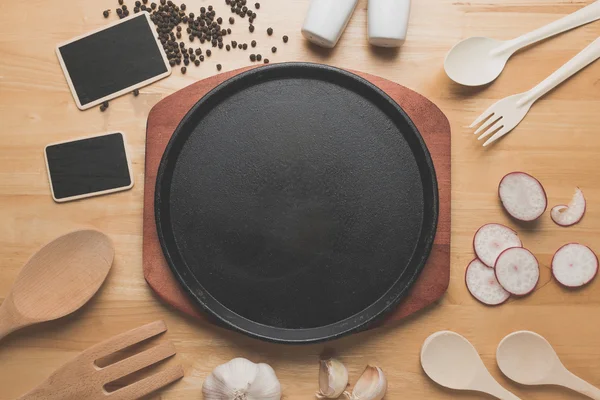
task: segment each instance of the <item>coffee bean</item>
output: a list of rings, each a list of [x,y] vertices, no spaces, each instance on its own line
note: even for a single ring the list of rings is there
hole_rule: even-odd
[[[222,67],[222,65],[221,64],[217,64],[216,67],[218,71],[221,71]]]
[[[188,66],[190,61],[188,60],[190,59],[184,59],[184,65],[187,66]]]
[[[213,11],[213,6],[211,5],[208,6],[208,11]]]
[[[122,5],[121,7],[123,11],[126,11],[127,9],[127,5]]]
[[[108,107],[106,107],[103,105],[100,106],[100,111],[103,112],[105,112],[107,108]]]
[[[195,54],[198,55],[202,54],[202,52],[201,48],[198,48],[195,50]]]
[[[282,37],[284,43],[287,43],[289,39],[287,35],[284,35],[283,38]]]
[[[195,54],[191,54],[189,57],[191,61],[194,61],[196,59],[196,55]]]
[[[133,94],[135,97],[139,96],[140,93],[138,89],[135,89],[133,92]]]
[[[181,32],[177,32],[176,34],[176,38],[179,39],[183,38],[182,37],[182,36]]]
[[[151,2],[151,9],[154,10],[156,9],[157,5],[157,4],[153,2],[152,4]]]
[[[183,11],[185,11],[187,7],[186,4],[182,3],[184,4],[181,4],[180,9]]]
[[[220,16],[218,19],[217,17],[217,22],[218,24],[222,24],[223,20]]]
[[[251,43],[251,47],[255,48],[257,44],[258,43],[254,40],[252,40]]]
[[[103,16],[106,18],[108,18],[110,14],[110,10],[106,10],[103,12]]]
[[[204,55],[200,55],[199,58],[199,60],[203,62],[205,58]]]
[[[194,61],[195,66],[199,66],[200,64],[200,59],[199,61],[198,59]]]
[[[130,13],[129,10],[124,10],[123,14],[125,17],[129,16]]]
[[[238,43],[238,49],[242,49],[243,47],[244,46],[240,43],[239,45]]]
[[[227,30],[227,34],[231,34],[232,32],[231,28],[228,28]]]
[[[233,48],[236,48],[237,46],[237,41],[231,41],[231,44]]]
[[[182,67],[181,68],[181,72],[182,74],[186,74],[187,70],[188,69],[184,66]]]
[[[209,49],[207,49],[206,52],[206,56],[210,57],[212,53],[213,52]]]
[[[243,50],[247,50],[248,46],[245,42],[243,45]]]
[[[234,24],[235,23],[235,19],[232,17],[229,18],[229,23],[232,24]]]
[[[266,59],[264,59],[264,64],[268,64],[269,63],[269,59],[264,58]]]
[[[277,49],[274,45],[271,50],[273,52],[271,53],[276,53],[277,51]]]
[[[124,4],[124,0],[118,0],[118,4],[121,5],[123,5]]]
[[[273,28],[269,27],[267,30],[268,35],[271,36],[273,33]]]
[[[109,102],[108,101],[105,101],[101,104],[106,108],[110,107],[109,106]]]
[[[179,59],[176,59],[176,64],[179,65],[181,64],[181,58],[177,58]]]
[[[141,7],[141,1],[137,0],[138,1],[134,1],[136,2],[134,3],[136,7]]]
[[[123,14],[123,10],[121,8],[117,8],[116,11],[116,13],[120,16],[124,15]]]
[[[229,44],[225,46],[226,50],[229,51],[231,50],[231,46]]]
[[[260,9],[260,3],[256,2],[258,3],[255,3],[255,7],[256,9]]]
[[[201,7],[200,10],[201,14],[205,14],[206,13],[206,9],[205,7]]]
[[[250,54],[249,59],[250,57],[250,61],[255,62],[256,60],[256,55],[254,54]]]
[[[262,59],[262,55],[261,54],[257,54],[256,56],[256,60],[259,61],[263,60]]]
[[[254,25],[250,24],[252,25],[249,25],[249,30],[252,34],[253,33],[255,29]]]

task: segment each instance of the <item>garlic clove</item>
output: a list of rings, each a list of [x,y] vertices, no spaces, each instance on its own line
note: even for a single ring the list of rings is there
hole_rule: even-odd
[[[346,393],[350,400],[380,400],[385,396],[387,389],[387,380],[382,370],[378,367],[375,367],[368,365],[353,389],[351,394]]]
[[[272,367],[267,364],[261,363],[257,365],[258,369],[257,377],[252,385],[248,389],[248,400],[280,400],[281,396],[281,386]]]
[[[343,363],[336,359],[322,360],[320,361],[319,380],[319,386],[320,390],[315,394],[319,398],[338,398],[345,390],[348,384],[348,372]]]
[[[280,384],[272,368],[266,364],[256,364],[243,358],[237,358],[215,368],[212,372],[205,380],[203,384],[203,392],[204,400],[280,400],[281,396],[281,391]]]

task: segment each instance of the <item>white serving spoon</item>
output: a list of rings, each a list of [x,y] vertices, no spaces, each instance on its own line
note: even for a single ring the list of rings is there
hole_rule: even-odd
[[[483,363],[476,350],[468,340],[456,333],[449,331],[441,331],[431,335],[425,340],[421,352],[421,364],[426,374],[434,381],[440,385],[451,389],[483,392],[502,400],[519,400],[519,398],[502,387],[491,375]]]
[[[564,367],[556,353],[548,341],[537,333],[526,331],[517,331],[504,338],[500,343],[497,350],[497,360],[499,368],[507,377],[516,382],[525,385],[556,385],[569,388],[596,400],[600,400],[600,390],[573,374]]]
[[[478,86],[488,84],[497,78],[504,68],[509,58],[517,51],[532,44],[555,35],[600,19],[600,0],[599,0],[571,14],[538,29],[511,40],[501,41],[485,37],[472,37],[464,40],[455,45],[446,56],[444,67],[448,76],[457,83],[468,86]]]

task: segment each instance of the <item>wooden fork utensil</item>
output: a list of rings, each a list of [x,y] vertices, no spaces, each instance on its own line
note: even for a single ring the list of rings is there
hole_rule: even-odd
[[[150,376],[112,392],[106,391],[105,386],[128,375],[141,370],[177,354],[174,345],[168,341],[164,342],[142,352],[103,368],[97,366],[96,361],[165,332],[167,328],[163,321],[157,321],[115,336],[88,349],[53,373],[46,381],[32,391],[22,396],[19,400],[126,400],[137,399],[157,390],[183,377],[183,369],[181,365],[170,366]]]

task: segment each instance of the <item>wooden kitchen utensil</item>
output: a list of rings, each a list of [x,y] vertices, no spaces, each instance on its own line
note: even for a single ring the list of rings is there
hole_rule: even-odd
[[[137,399],[155,391],[183,377],[183,370],[181,365],[172,366],[150,376],[112,392],[106,391],[105,386],[121,378],[150,366],[175,355],[176,351],[174,345],[167,341],[149,349],[103,368],[97,366],[96,361],[165,332],[167,328],[163,321],[157,321],[115,336],[88,349],[53,373],[48,379],[34,390],[19,398],[19,400],[107,400],[124,400]]]
[[[69,314],[83,306],[97,291],[104,281],[111,267],[114,256],[114,248],[109,238],[102,233],[94,230],[82,230],[69,233],[54,240],[38,251],[23,267],[9,294],[0,307],[0,339],[12,332],[23,327],[60,318]]]
[[[441,331],[431,335],[425,340],[421,352],[421,363],[424,370],[431,379],[440,385],[451,389],[475,391],[486,393],[503,400],[518,400],[519,398],[505,389],[492,377],[479,356],[476,350],[468,340],[455,332],[447,331]]]
[[[528,331],[519,331],[506,336],[500,343],[497,350],[497,361],[500,369],[510,379],[518,383],[526,385],[556,385],[566,387],[585,395],[593,399],[600,400],[600,390],[587,382],[576,376],[566,369],[550,344],[545,338],[536,333]]]
[[[430,151],[437,174],[440,204],[438,226],[433,248],[426,265],[410,294],[383,320],[370,327],[394,323],[432,304],[444,294],[449,282],[450,248],[450,194],[451,190],[450,141],[450,126],[446,117],[436,105],[421,95],[403,86],[380,77],[361,72],[351,71],[374,84],[386,93],[403,108],[419,130]],[[220,74],[197,82],[161,100],[150,112],[147,125],[145,174],[143,262],[144,275],[149,285],[161,299],[178,310],[204,322],[215,322],[194,304],[178,283],[164,258],[157,235],[154,210],[155,183],[160,160],[170,138],[181,120],[194,104],[207,93],[226,80],[254,67],[249,67]]]

